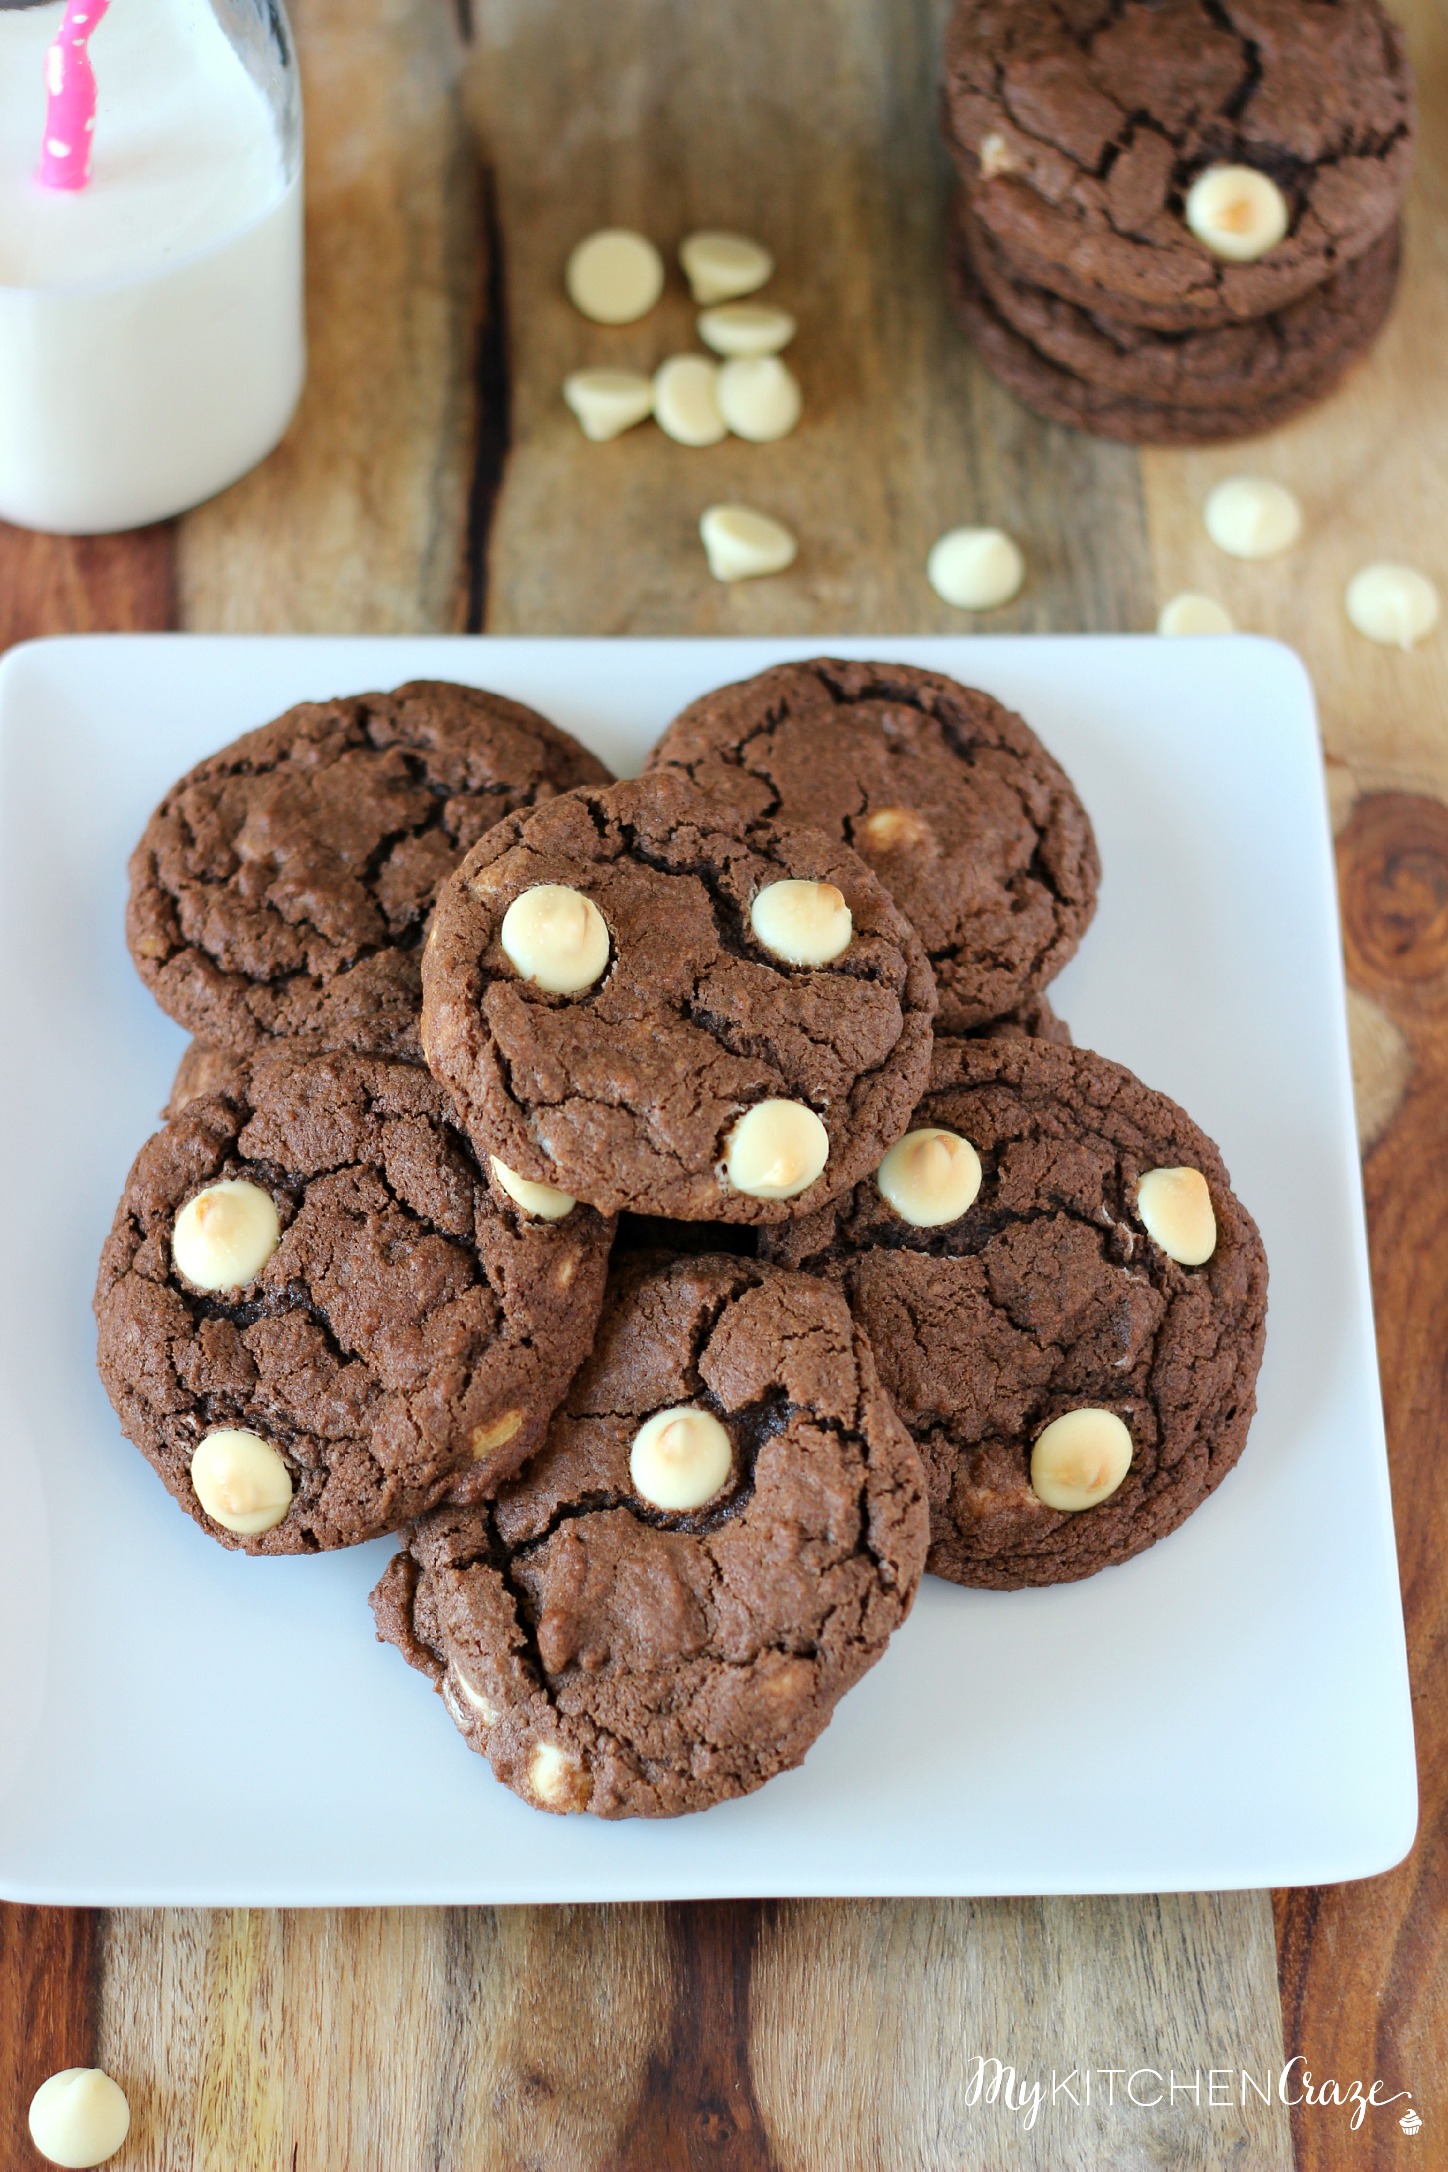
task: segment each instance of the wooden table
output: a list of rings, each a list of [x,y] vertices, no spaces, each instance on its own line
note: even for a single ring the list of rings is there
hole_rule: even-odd
[[[313,369],[300,420],[262,471],[181,523],[128,538],[68,542],[0,532],[0,639],[88,628],[619,633],[921,631],[959,627],[922,578],[929,541],[959,520],[995,520],[1023,540],[1031,578],[1001,629],[1150,628],[1159,600],[1187,585],[1222,595],[1240,622],[1297,644],[1319,687],[1333,784],[1376,1292],[1424,1787],[1423,1837],[1391,1876],[1332,1891],[1081,1901],[859,1903],[311,1914],[4,1910],[0,1915],[0,2156],[23,2167],[28,2096],[54,2067],[99,2059],[126,2081],[137,2117],[119,2166],[249,2172],[411,2172],[422,2167],[1228,2167],[1442,2164],[1448,1995],[1448,1697],[1431,1669],[1448,1647],[1448,1509],[1437,1473],[1448,1394],[1448,634],[1408,657],[1373,649],[1345,625],[1339,598],[1350,570],[1383,555],[1418,560],[1448,588],[1448,16],[1430,0],[1396,0],[1413,40],[1424,105],[1403,302],[1379,350],[1339,397],[1250,451],[1139,455],[1036,422],[979,369],[950,324],[940,277],[948,171],[935,139],[935,72],[945,0],[457,0],[293,0],[308,95]],[[678,282],[654,321],[605,334],[568,310],[558,272],[573,239],[611,222],[639,224],[667,245],[700,223],[758,231],[778,252],[777,294],[797,312],[806,422],[784,446],[686,452],[650,430],[601,449],[584,445],[558,399],[564,370],[592,359],[648,363],[691,337]],[[1413,2142],[1381,2111],[1356,2135],[1342,2110],[1106,2106],[1024,2122],[965,2095],[978,2053],[1037,2068],[1272,2068],[1299,2052],[1315,2073],[1411,2090],[1428,2129]],[[1268,567],[1230,566],[1204,540],[1198,510],[1211,481],[1246,464],[1291,482],[1308,515],[1302,548]],[[735,494],[766,504],[804,539],[791,575],[729,591],[705,578],[693,524],[706,501]]]

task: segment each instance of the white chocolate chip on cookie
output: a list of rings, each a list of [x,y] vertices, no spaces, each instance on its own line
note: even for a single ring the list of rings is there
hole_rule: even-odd
[[[916,810],[902,807],[884,807],[872,811],[859,826],[855,836],[856,847],[869,856],[884,855],[905,850],[921,850],[934,842],[928,822]]]
[[[989,180],[1017,170],[1018,162],[1004,135],[998,132],[990,132],[982,138],[979,151],[979,166],[982,179]]]
[[[253,1431],[239,1428],[220,1428],[205,1434],[191,1457],[190,1478],[201,1508],[213,1522],[238,1535],[256,1536],[276,1527],[285,1519],[293,1500],[291,1473],[277,1449]]]
[[[842,955],[852,940],[852,914],[841,890],[833,883],[787,878],[765,886],[756,895],[749,910],[752,930],[765,948],[788,963],[805,968],[827,965]]]
[[[172,1235],[172,1258],[178,1272],[197,1289],[212,1291],[241,1289],[254,1280],[281,1243],[281,1228],[275,1201],[267,1191],[245,1179],[226,1179],[210,1185],[187,1201],[175,1218]]]
[[[1441,604],[1434,582],[1413,567],[1384,561],[1364,567],[1350,580],[1344,603],[1348,618],[1357,631],[1378,644],[1408,650],[1427,636],[1437,624]]]
[[[482,1460],[515,1438],[522,1427],[524,1415],[521,1409],[511,1408],[492,1420],[481,1423],[473,1428],[470,1435],[470,1449],[475,1460]]]
[[[645,419],[654,411],[654,389],[651,379],[636,371],[597,368],[575,371],[566,378],[563,389],[564,400],[577,419],[586,437],[594,442],[608,442]]]
[[[705,1410],[683,1406],[662,1410],[648,1419],[635,1436],[630,1453],[630,1475],[637,1494],[655,1507],[674,1513],[696,1510],[717,1495],[727,1483],[732,1469],[732,1446],[728,1432],[717,1418]]]
[[[723,1169],[730,1188],[748,1196],[768,1200],[790,1199],[807,1190],[823,1171],[829,1154],[829,1135],[819,1116],[805,1104],[785,1099],[767,1099],[746,1110],[730,1132]]]
[[[1288,488],[1268,478],[1241,475],[1223,481],[1210,492],[1204,508],[1204,523],[1210,539],[1227,554],[1246,561],[1266,560],[1291,548],[1302,535],[1302,514],[1298,502]]]
[[[543,1740],[534,1745],[527,1764],[527,1784],[537,1801],[545,1807],[557,1811],[575,1811],[584,1808],[587,1796],[587,1782],[579,1760],[556,1743]]]
[[[915,1227],[937,1227],[953,1221],[967,1212],[979,1193],[982,1177],[981,1162],[974,1146],[963,1137],[935,1126],[910,1131],[889,1150],[878,1168],[876,1180],[881,1195],[903,1220]]]
[[[53,2074],[37,2088],[29,2107],[29,2131],[36,2150],[52,2164],[68,2168],[98,2167],[120,2150],[130,2129],[130,2106],[122,2088],[102,2069],[75,2067]]]
[[[1217,1226],[1209,1189],[1202,1172],[1189,1166],[1148,1170],[1138,1181],[1137,1210],[1140,1220],[1162,1250],[1175,1261],[1186,1266],[1202,1266],[1213,1254],[1217,1241]]]
[[[616,325],[634,322],[648,313],[657,303],[664,285],[664,264],[657,248],[646,237],[628,229],[603,229],[578,242],[568,258],[564,278],[569,297],[581,314],[600,324]]]
[[[1113,1495],[1125,1478],[1132,1460],[1133,1446],[1130,1430],[1112,1410],[1088,1407],[1071,1410],[1045,1427],[1033,1446],[1030,1469],[1032,1489],[1044,1505],[1073,1514],[1093,1507]]]
[[[790,530],[773,518],[741,504],[717,504],[705,509],[698,526],[712,576],[725,583],[766,576],[786,570],[797,557],[798,544]]]
[[[490,1166],[495,1180],[503,1191],[527,1213],[547,1221],[559,1220],[567,1216],[578,1203],[573,1196],[547,1183],[528,1179],[515,1172],[495,1156],[489,1156]]]
[[[593,985],[607,969],[610,938],[605,920],[592,900],[570,886],[551,883],[534,886],[515,899],[504,915],[500,936],[502,949],[521,977],[552,993],[573,994]]]
[[[941,536],[932,547],[927,560],[927,577],[936,594],[951,607],[976,611],[998,608],[1016,596],[1024,581],[1025,561],[1017,543],[1003,531],[988,527],[959,527]]]
[[[1185,201],[1185,217],[1190,230],[1215,255],[1227,261],[1248,262],[1261,258],[1285,237],[1289,222],[1288,203],[1277,185],[1267,174],[1240,164],[1220,164],[1206,168],[1191,185]]]
[[[696,322],[700,337],[715,353],[727,357],[754,357],[775,355],[788,345],[795,335],[796,323],[792,315],[775,305],[734,302],[703,311]]]
[[[787,436],[797,425],[803,407],[799,383],[777,354],[744,356],[725,362],[718,370],[717,394],[719,411],[729,431],[747,441],[759,443],[775,442]]]
[[[746,237],[727,232],[712,230],[697,232],[683,239],[678,256],[696,303],[706,305],[732,300],[754,292],[768,281],[774,270],[774,259],[762,245]]]

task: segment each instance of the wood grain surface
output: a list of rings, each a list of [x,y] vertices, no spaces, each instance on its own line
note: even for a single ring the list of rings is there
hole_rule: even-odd
[[[84,627],[546,632],[829,632],[958,628],[923,580],[927,544],[956,520],[998,520],[1022,539],[1031,579],[1000,628],[1147,628],[1161,599],[1189,583],[1224,595],[1242,623],[1292,638],[1315,671],[1332,765],[1374,1263],[1424,1776],[1424,1838],[1402,1870],[1360,1886],[1278,1897],[1276,1947],[1266,1896],[328,1913],[0,1910],[0,2165],[25,2165],[24,2104],[46,2072],[98,2057],[127,2082],[136,2124],[117,2166],[238,2172],[407,2172],[426,2167],[1052,2168],[1281,2169],[1432,2163],[1433,2127],[1411,2144],[1383,2113],[1361,2134],[1330,2108],[1163,2112],[1106,2104],[1025,2115],[969,2101],[977,2056],[1041,2068],[1281,2066],[1284,2043],[1316,2072],[1410,2088],[1426,2122],[1448,2123],[1441,2016],[1448,2010],[1448,1699],[1428,1687],[1448,1643],[1448,1531],[1434,1471],[1448,1403],[1448,641],[1406,658],[1370,649],[1342,621],[1339,590],[1354,564],[1378,555],[1417,558],[1448,587],[1440,511],[1448,485],[1448,30],[1432,0],[1404,6],[1424,87],[1424,141],[1404,303],[1378,354],[1331,403],[1277,436],[1225,455],[1137,455],[1036,422],[985,376],[953,331],[939,277],[948,175],[934,132],[935,59],[945,0],[612,0],[608,8],[514,0],[292,0],[307,79],[312,381],[289,440],[258,473],[172,530],[73,543],[0,531],[0,641]],[[643,326],[608,332],[573,316],[559,290],[561,260],[577,235],[610,220],[639,223],[666,245],[700,222],[761,232],[780,259],[774,291],[797,315],[807,419],[786,445],[685,451],[651,432],[585,447],[557,396],[563,373],[587,361],[651,364],[692,341],[681,289]],[[1292,480],[1309,512],[1303,549],[1271,568],[1232,568],[1203,542],[1198,507],[1211,479],[1247,466]],[[778,512],[801,536],[798,567],[778,580],[722,590],[708,580],[693,526],[704,503],[728,494]]]

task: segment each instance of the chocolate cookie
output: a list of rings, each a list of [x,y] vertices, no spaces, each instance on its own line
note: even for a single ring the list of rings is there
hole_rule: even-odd
[[[1412,157],[1414,89],[1402,34],[1372,0],[963,0],[946,33],[946,127],[978,215],[1022,278],[1122,320],[1170,331],[1257,317],[1286,307],[1364,252],[1396,222]],[[1187,222],[1188,194],[1204,171],[1224,165],[1264,177],[1287,226],[1280,239],[1252,262],[1216,254]]]
[[[607,781],[608,771],[568,735],[517,702],[466,687],[419,681],[396,691],[299,706],[200,763],[164,797],[131,859],[127,938],[136,967],[164,1010],[204,1041],[243,1053],[278,1038],[303,1038],[312,1044],[418,1056],[419,952],[437,887],[469,847],[500,817],[578,784]]]
[[[488,1505],[435,1511],[415,1527],[372,1595],[379,1634],[434,1681],[459,1729],[505,1783],[537,1807],[611,1817],[678,1815],[747,1793],[802,1760],[843,1694],[879,1657],[914,1600],[929,1535],[919,1460],[880,1386],[869,1348],[837,1293],[819,1282],[734,1258],[629,1261],[612,1279],[597,1344],[529,1471]]]
[[[974,263],[958,240],[949,263],[953,300],[966,332],[992,371],[1024,404],[1045,417],[1091,433],[1135,444],[1190,445],[1214,443],[1266,433],[1325,396],[1374,340],[1393,298],[1394,278],[1382,280],[1372,312],[1350,325],[1334,346],[1318,357],[1314,369],[1274,393],[1251,392],[1238,404],[1179,403],[1136,398],[1064,371],[1025,340],[999,313],[981,283]]]
[[[609,1213],[623,1209],[687,1220],[770,1221],[823,1203],[858,1181],[903,1127],[928,1073],[935,985],[917,936],[867,868],[846,846],[786,821],[753,819],[666,772],[601,789],[583,789],[496,826],[443,887],[423,962],[425,1054],[479,1148],[527,1178],[553,1184]]]
[[[845,1204],[761,1238],[769,1257],[839,1280],[874,1349],[884,1383],[923,1455],[932,1514],[931,1570],[961,1583],[1002,1588],[1070,1581],[1129,1558],[1178,1526],[1232,1468],[1247,1438],[1264,1338],[1267,1272],[1258,1231],[1232,1192],[1218,1149],[1174,1103],[1091,1051],[1019,1039],[937,1042],[931,1082],[906,1138]]]
[[[940,1030],[959,1033],[1015,1010],[1054,976],[1075,951],[1095,909],[1099,864],[1090,822],[1067,776],[1021,719],[989,696],[938,674],[899,664],[847,662],[825,658],[777,667],[698,699],[673,720],[648,765],[681,769],[699,788],[751,815],[807,824],[848,843],[868,861],[918,932],[937,973]]]
[[[539,1441],[591,1339],[601,1300],[612,1228],[589,1208],[533,1214],[482,1173],[423,1068],[385,1059],[274,1048],[236,1066],[225,1090],[195,1097],[137,1156],[102,1256],[96,1295],[100,1374],[125,1430],[185,1508],[223,1544],[256,1553],[297,1553],[347,1545],[395,1528],[452,1489],[466,1499],[510,1474]]]
[[[1361,256],[1293,305],[1267,316],[1195,333],[1155,333],[1082,308],[1013,275],[998,247],[962,206],[955,245],[982,293],[983,304],[1053,367],[1125,400],[1181,409],[1230,409],[1239,415],[1301,387],[1318,388],[1377,334],[1391,305],[1399,269],[1400,233],[1396,224]]]

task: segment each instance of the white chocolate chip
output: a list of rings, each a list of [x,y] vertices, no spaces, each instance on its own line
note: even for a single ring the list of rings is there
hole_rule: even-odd
[[[182,1207],[173,1224],[172,1255],[176,1270],[196,1288],[209,1291],[241,1289],[254,1280],[280,1244],[281,1233],[277,1207],[269,1193],[244,1179],[225,1179],[205,1188]]]
[[[927,560],[927,578],[940,599],[956,608],[979,611],[997,608],[1009,601],[1020,591],[1025,575],[1024,557],[1014,540],[999,529],[986,527],[959,527],[941,536],[932,547]]]
[[[737,234],[711,230],[698,232],[684,238],[678,256],[696,303],[706,306],[751,294],[766,283],[774,272],[774,259],[759,243]]]
[[[716,1496],[727,1483],[732,1469],[732,1443],[723,1423],[706,1410],[675,1406],[649,1418],[634,1437],[630,1454],[630,1472],[633,1485],[640,1498],[665,1511],[685,1512],[697,1509]]]
[[[1239,475],[1217,485],[1208,496],[1204,510],[1204,523],[1209,537],[1223,552],[1245,561],[1263,560],[1283,553],[1298,541],[1303,526],[1300,506],[1291,492],[1272,479]]]
[[[979,166],[982,179],[989,180],[1017,170],[1018,162],[1005,137],[1000,132],[990,132],[982,139],[979,152]]]
[[[474,1427],[470,1435],[470,1449],[475,1460],[483,1460],[495,1450],[515,1438],[523,1423],[523,1412],[515,1408],[506,1411],[495,1418]]]
[[[556,1743],[544,1741],[536,1743],[527,1762],[527,1785],[541,1804],[551,1809],[570,1810],[583,1808],[583,1772],[578,1760]]]
[[[793,533],[773,518],[741,504],[717,504],[705,509],[698,527],[713,578],[727,583],[774,574],[786,570],[797,557],[798,545]]]
[[[1215,255],[1228,261],[1247,262],[1261,258],[1284,238],[1289,224],[1289,207],[1279,187],[1266,175],[1248,166],[1223,164],[1206,168],[1193,182],[1185,200],[1185,217],[1190,229]]]
[[[694,448],[716,444],[727,434],[718,399],[718,366],[705,357],[685,354],[669,358],[658,368],[654,380],[654,414],[660,428],[675,441]]]
[[[490,1698],[472,1682],[458,1666],[454,1664],[449,1678],[460,1696],[479,1714],[486,1726],[494,1725],[498,1716],[497,1709]]]
[[[795,337],[796,321],[789,313],[774,305],[737,302],[725,304],[703,312],[696,321],[700,337],[715,353],[728,357],[751,357],[776,355]]]
[[[564,382],[563,397],[580,424],[586,437],[595,442],[608,442],[645,419],[653,412],[654,396],[652,380],[636,371],[595,368],[573,372]]]
[[[577,310],[595,322],[612,325],[634,322],[648,313],[656,304],[664,287],[664,263],[657,248],[643,236],[628,229],[603,229],[580,241],[570,254],[565,271],[565,287]]]
[[[1359,632],[1378,644],[1409,650],[1435,628],[1441,611],[1438,590],[1429,578],[1410,566],[1385,562],[1366,566],[1353,577],[1346,590],[1345,605],[1349,620]]]
[[[723,363],[718,372],[717,405],[729,430],[738,437],[756,443],[776,442],[789,434],[799,421],[803,403],[799,384],[785,363],[776,355],[745,356]]]
[[[880,1194],[903,1220],[915,1227],[937,1227],[958,1219],[972,1206],[980,1190],[982,1171],[978,1153],[971,1143],[959,1135],[935,1126],[909,1132],[889,1150],[879,1167],[876,1179]]]
[[[1193,592],[1182,592],[1161,607],[1157,623],[1157,634],[1168,636],[1229,634],[1235,631],[1234,622],[1225,607],[1211,597]]]
[[[551,993],[575,994],[595,983],[606,970],[610,951],[607,924],[592,900],[570,886],[550,883],[534,886],[515,899],[504,915],[500,935],[502,949],[521,977]]]
[[[75,2067],[51,2075],[36,2091],[29,2106],[29,2129],[36,2150],[52,2164],[69,2168],[97,2167],[114,2155],[125,2142],[130,2126],[130,2108],[123,2089],[101,2069]]]
[[[1199,1266],[1211,1257],[1217,1243],[1217,1227],[1208,1184],[1202,1173],[1191,1166],[1148,1170],[1138,1181],[1137,1212],[1145,1228],[1168,1256],[1182,1265]]]
[[[1070,1411],[1046,1426],[1034,1444],[1031,1460],[1031,1488],[1046,1506],[1074,1514],[1108,1499],[1121,1485],[1130,1467],[1133,1450],[1131,1434],[1119,1416],[1107,1409],[1086,1407]]]
[[[784,1099],[767,1099],[746,1110],[730,1132],[723,1169],[731,1189],[749,1196],[772,1201],[793,1198],[807,1189],[821,1174],[828,1158],[829,1136],[819,1116],[804,1104]]]
[[[547,1183],[528,1179],[518,1174],[494,1156],[490,1156],[490,1166],[495,1180],[503,1191],[526,1212],[541,1219],[552,1221],[566,1217],[578,1203],[573,1196]]]
[[[292,1477],[278,1450],[257,1434],[247,1429],[221,1428],[205,1434],[191,1457],[190,1478],[205,1515],[223,1528],[239,1535],[257,1535],[277,1527],[286,1517],[293,1499]]]
[[[833,883],[788,878],[765,886],[756,895],[750,907],[750,925],[764,948],[793,965],[813,968],[829,964],[845,952],[853,936],[852,914],[841,890]]]
[[[904,850],[924,848],[933,841],[929,825],[916,810],[900,807],[885,807],[873,811],[864,821],[856,834],[857,847],[869,855],[883,855]]]

